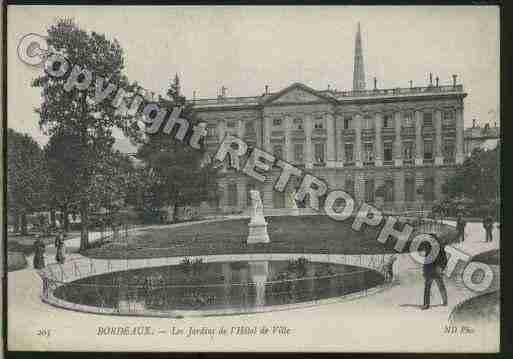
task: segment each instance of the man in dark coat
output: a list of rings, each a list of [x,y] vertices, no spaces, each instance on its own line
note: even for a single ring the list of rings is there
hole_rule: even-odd
[[[447,306],[448,302],[447,293],[446,288],[443,281],[443,271],[447,264],[447,258],[445,250],[445,245],[438,237],[434,236],[436,240],[440,246],[439,252],[435,259],[430,263],[423,263],[423,275],[425,280],[424,293],[424,303],[421,309],[429,309],[430,305],[430,300],[431,288],[433,281],[435,281],[442,297],[442,305]],[[424,253],[429,253],[425,247],[424,249]]]
[[[456,227],[457,231],[457,239],[461,241],[462,242],[465,240],[465,229],[466,223],[464,219],[463,218],[461,213],[459,213],[457,219]]]
[[[491,242],[492,240],[493,222],[493,221],[492,217],[488,215],[483,221],[483,226],[485,230],[486,234],[485,242]]]
[[[64,247],[64,232],[60,232],[56,235],[55,239],[55,243],[54,243],[56,250],[56,262],[60,264],[63,264],[65,260]]]
[[[35,242],[34,243],[34,256],[33,265],[35,269],[41,269],[45,267],[45,260],[44,256],[45,250],[45,245],[40,237],[37,237]]]

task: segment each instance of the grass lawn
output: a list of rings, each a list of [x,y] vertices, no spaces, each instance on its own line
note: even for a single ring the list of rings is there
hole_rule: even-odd
[[[499,250],[497,249],[496,249],[484,252],[477,255],[472,258],[472,261],[475,261],[484,263],[492,265],[499,265]]]
[[[494,292],[483,294],[472,298],[466,301],[456,308],[456,309],[452,314],[454,322],[464,322],[487,321],[500,321],[500,291],[494,291]]]
[[[19,270],[26,268],[28,264],[24,254],[20,252],[12,251],[8,251],[7,262],[8,266],[7,264],[8,271],[12,271]]]
[[[361,231],[354,231],[351,227],[354,220],[350,219],[342,222],[335,221],[326,216],[291,216],[267,217],[268,233],[272,242],[268,244],[247,244],[248,228],[249,219],[241,219],[211,223],[195,224],[183,227],[142,230],[128,238],[128,246],[123,243],[107,243],[96,248],[92,248],[82,253],[87,256],[97,258],[141,258],[234,253],[280,252],[291,253],[304,252],[315,253],[322,252],[350,254],[371,254],[394,253],[395,239],[388,239],[384,245],[376,240],[383,224],[377,227],[363,226]],[[453,239],[454,231],[450,230],[443,235]],[[409,251],[409,245],[405,245],[405,251]],[[396,229],[401,230],[403,225],[398,225]]]

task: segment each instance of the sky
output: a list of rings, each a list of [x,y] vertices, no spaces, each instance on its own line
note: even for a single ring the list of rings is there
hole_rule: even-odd
[[[373,77],[377,78],[379,88],[409,87],[410,79],[415,86],[427,86],[430,73],[440,78],[440,85],[452,84],[452,74],[457,74],[467,93],[464,112],[465,126],[471,126],[473,117],[481,124],[499,122],[499,9],[494,6],[305,6],[301,7],[283,6],[190,6],[186,7],[126,6],[8,6],[8,126],[31,135],[43,145],[47,140],[38,129],[38,116],[32,111],[40,102],[40,89],[30,88],[30,81],[41,73],[42,67],[30,67],[17,59],[16,48],[21,38],[28,33],[46,34],[46,29],[60,17],[72,17],[84,29],[104,33],[110,38],[117,38],[125,52],[126,72],[130,80],[136,80],[147,89],[164,94],[176,72],[180,77],[183,93],[190,99],[195,90],[197,99],[215,97],[222,85],[227,87],[227,96],[250,96],[262,94],[267,84],[274,93],[297,81],[321,91],[329,87],[349,91],[352,86],[354,43],[357,21],[361,24],[367,88],[373,88]],[[119,149],[130,149],[126,141],[120,138]]]

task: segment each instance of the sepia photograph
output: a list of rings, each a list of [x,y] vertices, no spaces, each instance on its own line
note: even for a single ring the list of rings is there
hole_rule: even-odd
[[[8,5],[6,11],[4,144],[6,285],[6,346],[9,351],[179,352],[346,352],[495,353],[500,351],[501,297],[500,269],[501,205],[500,10],[499,6],[190,6]]]

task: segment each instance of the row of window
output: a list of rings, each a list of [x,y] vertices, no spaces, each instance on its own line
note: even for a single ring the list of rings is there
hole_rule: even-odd
[[[455,112],[452,110],[446,110],[442,112],[442,121],[443,125],[449,126],[454,125],[455,121]],[[413,112],[403,112],[402,115],[402,127],[413,127],[415,122]],[[422,122],[424,127],[433,127],[433,114],[432,110],[427,112],[423,112],[422,118]],[[394,128],[394,118],[392,114],[385,114],[383,117],[383,128]],[[364,116],[363,119],[363,129],[373,129],[375,124],[375,118],[370,116]],[[345,130],[350,129],[354,129],[354,122],[352,116],[344,116],[343,127]]]
[[[415,142],[411,141],[406,141],[402,143],[403,153],[403,159],[410,160],[415,159]],[[324,163],[325,155],[325,143],[314,143],[314,163]],[[375,149],[373,143],[363,143],[363,162],[372,162],[375,158]],[[443,144],[442,150],[444,158],[453,158],[455,151],[455,145],[453,140],[446,140]],[[302,163],[304,160],[304,147],[302,143],[294,144],[293,151],[293,159],[295,163]],[[433,140],[425,140],[423,144],[423,158],[427,160],[432,160],[434,156]],[[383,161],[388,162],[393,160],[393,142],[385,142],[383,145]],[[354,143],[345,143],[344,148],[345,162],[354,162]],[[273,146],[273,155],[277,158],[285,158],[282,145],[278,144]]]
[[[316,129],[324,129],[325,127],[325,122],[324,118],[316,118],[315,120],[314,118],[313,128]],[[299,118],[294,118],[292,123],[293,125],[293,129],[299,130],[303,130],[304,129],[303,124],[303,119]],[[284,121],[280,118],[274,118],[272,123],[273,127],[281,127]]]
[[[425,201],[434,201],[435,197],[434,184],[434,177],[425,178],[422,188],[416,188],[415,178],[407,176],[404,180],[404,201],[411,202],[421,198]],[[385,203],[389,203],[394,202],[396,196],[395,192],[394,179],[389,178],[384,180],[382,187],[378,189],[376,187],[374,179],[368,179],[364,181],[364,201],[371,203],[375,202],[376,197],[382,197]],[[228,183],[227,206],[238,206],[238,192],[236,183]],[[285,193],[281,192],[273,191],[273,200],[274,208],[285,208]],[[344,185],[344,191],[355,197],[355,181],[352,179],[346,179]],[[250,203],[249,191],[255,187],[253,186],[247,188],[247,196],[246,203]]]
[[[453,110],[442,111],[443,124],[448,126],[454,124],[455,120],[455,114]],[[402,115],[402,127],[414,127],[414,116],[413,112],[404,112]],[[433,114],[432,110],[427,112],[423,112],[423,125],[426,127],[433,127]],[[385,114],[383,117],[383,128],[395,128],[393,114]],[[374,128],[375,118],[366,115],[363,119],[363,129],[370,129]],[[354,128],[353,116],[345,116],[343,122],[343,127],[345,130]],[[325,129],[325,119],[321,117],[314,119],[313,129]],[[293,122],[294,129],[303,130],[303,119],[294,117]],[[244,121],[244,124],[246,132],[255,132],[254,121]],[[226,123],[228,129],[238,128],[238,120],[231,120]],[[281,127],[283,123],[282,118],[274,118],[272,123],[274,127]],[[208,136],[213,137],[216,135],[216,127],[207,127]]]
[[[452,110],[442,111],[443,125],[450,125],[454,124],[455,114]],[[402,123],[403,127],[413,127],[414,123],[414,116],[413,112],[405,112],[402,116],[403,121]],[[433,127],[433,112],[429,111],[430,112],[423,112],[423,125],[426,127]],[[383,128],[394,128],[394,119],[392,114],[385,114],[383,117]],[[374,128],[375,117],[365,116],[363,119],[363,129],[370,129]],[[352,129],[354,128],[352,116],[345,116],[344,118],[343,125],[344,129]],[[325,126],[325,118],[316,118],[314,121],[314,129],[323,129]],[[295,118],[293,121],[294,128],[301,130],[303,129],[303,120],[299,118]],[[273,118],[273,127],[281,127],[283,122],[281,118]]]

